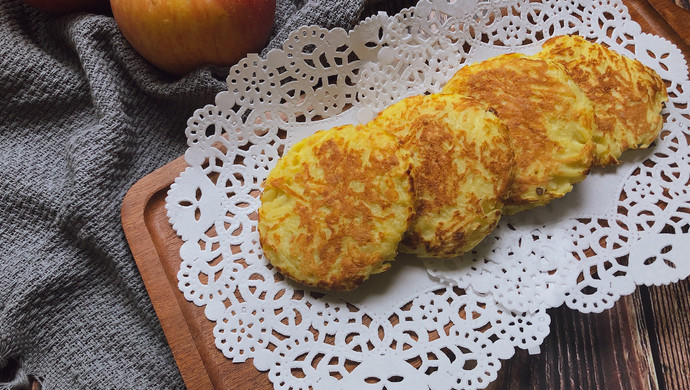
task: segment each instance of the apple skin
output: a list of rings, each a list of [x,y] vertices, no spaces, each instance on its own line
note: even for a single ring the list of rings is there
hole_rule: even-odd
[[[80,12],[78,11],[105,13],[109,11],[109,0],[24,0],[22,1],[37,9],[57,14],[62,14],[72,12]]]
[[[202,65],[210,64],[224,66],[233,65],[248,53],[260,51],[266,43],[274,22],[276,4],[276,0],[110,0],[113,15],[123,35],[135,50],[156,67],[174,76],[180,76]]]

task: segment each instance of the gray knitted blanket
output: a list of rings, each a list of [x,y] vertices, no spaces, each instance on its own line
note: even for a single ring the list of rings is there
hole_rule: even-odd
[[[142,177],[183,153],[186,148],[184,126],[194,110],[214,101],[214,96],[225,88],[226,69],[201,68],[180,79],[174,79],[155,69],[134,52],[120,33],[112,17],[92,14],[50,15],[35,10],[17,0],[0,1],[0,245],[0,389],[22,389],[37,381],[45,389],[162,389],[185,388],[119,224],[121,203],[126,191]],[[279,0],[276,22],[268,48],[279,46],[292,30],[303,24],[350,27],[358,20],[365,0]]]

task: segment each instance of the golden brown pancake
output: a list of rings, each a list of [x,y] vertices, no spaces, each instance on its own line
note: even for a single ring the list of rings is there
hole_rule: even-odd
[[[623,151],[632,148],[646,148],[658,136],[663,124],[663,119],[660,114],[663,104],[668,98],[664,83],[658,74],[638,61],[626,57],[599,44],[592,43],[579,36],[557,36],[546,41],[543,45],[543,50],[536,55],[541,58],[551,59],[560,63],[593,103],[596,127],[594,138],[596,145],[595,164],[600,165],[616,164]]]
[[[364,131],[360,128],[348,125],[318,132],[294,145],[278,162],[265,181],[259,212],[259,225],[260,241],[266,258],[283,274],[306,285],[331,290],[351,290],[358,286],[372,274],[387,270],[396,254],[398,244],[408,227],[413,214],[409,153],[401,147],[397,138],[386,131]]]
[[[413,253],[423,257],[453,257],[469,251],[494,229],[501,215],[501,210],[511,182],[514,162],[512,148],[505,125],[483,104],[473,99],[457,95],[428,95],[407,98],[387,108],[373,121],[365,126],[372,131],[389,131],[399,137],[412,156],[412,168],[411,173],[414,189],[416,214],[400,245],[400,252]]]
[[[510,214],[544,204],[553,199],[561,197],[571,190],[574,184],[584,179],[588,173],[593,159],[594,145],[592,138],[594,122],[592,104],[561,66],[552,61],[533,58],[520,54],[505,54],[461,68],[443,89],[443,93],[456,93],[477,98],[492,107],[507,126],[515,152],[515,176],[503,212]]]

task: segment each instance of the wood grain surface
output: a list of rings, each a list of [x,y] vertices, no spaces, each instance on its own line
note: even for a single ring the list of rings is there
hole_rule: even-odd
[[[690,390],[690,279],[669,286],[651,287],[639,286],[632,295],[621,298],[611,309],[599,314],[583,314],[563,307],[549,310],[552,320],[550,334],[542,345],[540,354],[530,355],[525,351],[518,351],[512,359],[505,361],[496,381],[489,385],[488,389],[659,389]],[[122,211],[123,228],[165,334],[188,389],[268,389],[272,387],[265,373],[258,372],[250,361],[240,364],[232,363],[214,345],[213,324],[204,317],[203,309],[185,300],[177,285],[177,273],[180,264],[179,249],[182,243],[168,223],[165,211],[165,197],[170,184],[186,166],[181,157],[147,176],[130,189],[123,202]],[[640,23],[644,31],[663,36],[675,43],[689,59],[690,19],[687,12],[669,0],[626,0],[632,19]],[[391,14],[416,2],[406,1],[376,1],[369,4],[362,13],[363,18],[384,9]]]

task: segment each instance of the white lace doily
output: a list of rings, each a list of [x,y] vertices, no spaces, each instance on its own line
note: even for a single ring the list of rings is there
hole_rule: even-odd
[[[271,51],[264,60],[252,55],[232,68],[227,80],[228,90],[217,95],[216,104],[197,110],[186,128],[189,148],[184,156],[189,166],[174,182],[165,201],[170,221],[183,241],[178,285],[187,300],[204,307],[207,318],[214,323],[216,346],[235,363],[251,359],[258,370],[266,371],[275,388],[484,389],[497,376],[502,360],[510,358],[518,347],[536,354],[550,327],[546,309],[564,304],[582,312],[598,312],[610,307],[622,295],[633,293],[636,285],[672,283],[690,275],[690,193],[690,123],[688,67],[680,51],[665,39],[643,33],[620,1],[555,0],[543,4],[529,1],[426,0],[394,16],[380,15],[367,19],[351,31],[304,27],[293,33],[281,50]],[[502,219],[498,228],[471,254],[459,259],[436,261],[399,256],[390,271],[373,277],[361,288],[351,293],[323,293],[284,280],[261,255],[256,218],[262,181],[285,150],[313,132],[346,123],[366,122],[389,104],[413,94],[437,92],[460,66],[506,52],[535,53],[542,41],[552,35],[575,33],[602,43],[655,69],[667,83],[670,99],[664,111],[665,125],[660,137],[649,150],[627,151],[620,166],[596,169],[567,196],[543,207]]]

